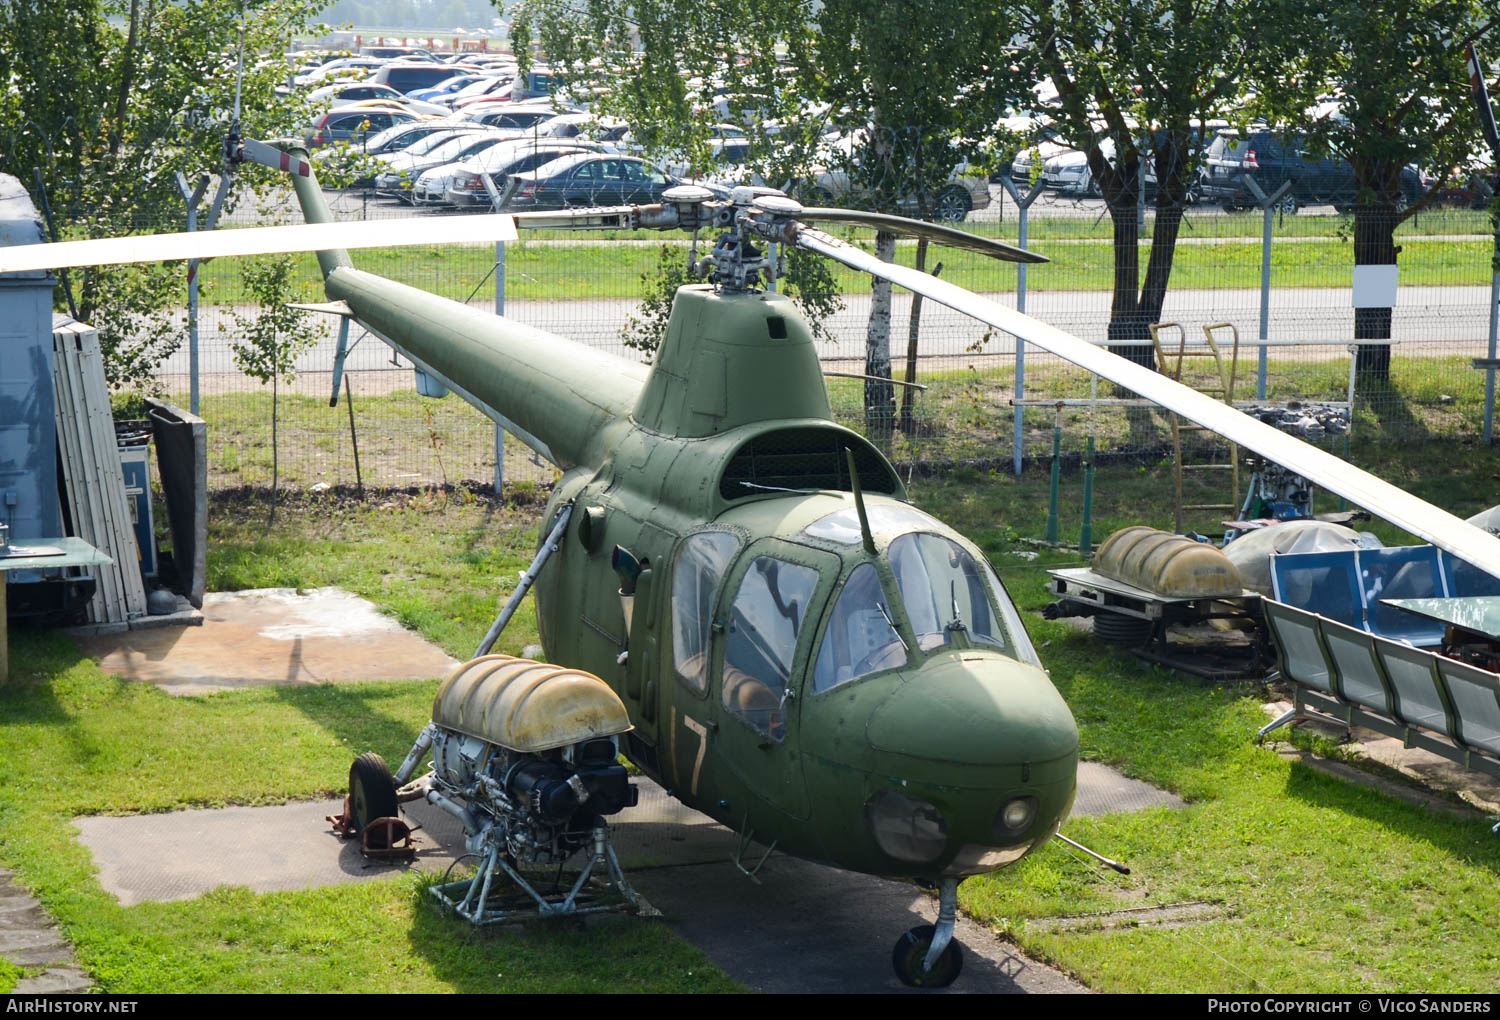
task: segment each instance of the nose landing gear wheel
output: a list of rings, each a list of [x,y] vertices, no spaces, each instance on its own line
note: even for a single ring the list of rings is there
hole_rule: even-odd
[[[892,965],[897,976],[905,986],[934,988],[947,987],[959,976],[963,964],[962,949],[957,941],[949,941],[930,970],[924,968],[925,959],[932,943],[935,930],[934,925],[919,925],[904,933],[893,948]]]

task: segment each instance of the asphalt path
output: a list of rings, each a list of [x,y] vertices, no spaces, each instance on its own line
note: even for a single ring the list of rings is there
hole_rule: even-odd
[[[1401,344],[1396,353],[1482,355],[1488,328],[1489,288],[1480,286],[1402,287],[1393,315],[1392,336]],[[1342,288],[1280,288],[1272,290],[1268,336],[1273,340],[1315,342],[1322,346],[1301,349],[1299,357],[1337,357],[1354,334],[1350,291]],[[571,301],[508,301],[506,317],[638,361],[640,355],[622,344],[619,329],[640,303],[626,298]],[[982,364],[990,358],[1013,359],[1015,346],[1012,336],[993,331],[956,312],[929,301],[923,303],[918,353],[926,366]],[[1239,327],[1242,344],[1257,337],[1260,295],[1256,290],[1169,290],[1162,320],[1180,322],[1195,340],[1201,324],[1228,321]],[[1104,341],[1111,303],[1108,292],[1041,291],[1028,294],[1025,311],[1045,322],[1095,342]],[[227,349],[231,319],[224,313],[250,309],[213,306],[200,311],[203,356],[201,374],[203,392],[224,392],[254,386],[234,366]],[[834,340],[819,343],[820,356],[844,369],[863,365],[871,297],[867,294],[847,295],[844,308],[827,323]],[[355,327],[347,367],[366,391],[411,388],[410,375],[393,364],[389,347]],[[313,344],[295,363],[301,389],[320,393],[333,362],[336,324],[332,316],[317,316],[311,327]],[[892,355],[899,364],[906,351],[911,294],[898,290],[893,300]],[[184,347],[162,366],[169,387],[186,378],[190,355]],[[471,304],[478,309],[493,310],[493,292],[480,292]],[[1006,307],[1016,308],[1015,292],[987,295]]]

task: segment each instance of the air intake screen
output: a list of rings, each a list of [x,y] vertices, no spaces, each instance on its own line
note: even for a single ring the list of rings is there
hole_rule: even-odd
[[[734,454],[721,478],[720,493],[727,500],[734,500],[777,489],[852,491],[844,449],[852,449],[861,486],[866,491],[889,495],[899,492],[899,482],[884,459],[864,441],[830,429],[814,428],[789,428],[765,433],[749,441]]]

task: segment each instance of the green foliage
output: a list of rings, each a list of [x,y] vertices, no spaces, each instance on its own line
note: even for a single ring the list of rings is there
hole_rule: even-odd
[[[1464,45],[1498,23],[1495,5],[1485,0],[1333,0],[1310,7],[1277,0],[1274,12],[1281,46],[1263,53],[1274,61],[1257,67],[1258,112],[1279,123],[1306,130],[1311,148],[1352,162],[1362,193],[1362,206],[1390,206],[1396,202],[1401,168],[1412,163],[1442,178],[1469,159],[1480,137],[1464,56]],[[1336,110],[1324,106],[1314,120],[1304,112],[1330,95],[1340,98]]]
[[[699,281],[688,269],[688,253],[679,245],[660,246],[654,267],[639,274],[643,285],[642,306],[627,315],[620,333],[624,346],[653,355],[665,338],[673,299],[678,288]],[[796,302],[809,324],[815,339],[832,340],[827,320],[843,308],[842,294],[844,282],[824,259],[798,251],[791,251],[786,260],[786,273],[779,281],[782,290]]]
[[[1018,9],[1025,37],[1040,41],[995,64],[995,75],[1003,81],[1050,79],[1060,94],[1053,115],[1062,137],[1087,154],[1089,169],[1107,204],[1114,226],[1114,293],[1109,336],[1116,339],[1147,339],[1146,324],[1159,320],[1171,273],[1186,195],[1214,132],[1197,128],[1215,118],[1234,117],[1240,79],[1251,58],[1276,35],[1266,30],[1265,10],[1271,0],[1202,4],[1179,0],[1066,0]],[[1143,162],[1150,158],[1156,179],[1156,215],[1144,279],[1137,242],[1137,218],[1144,188]]]
[[[297,260],[293,255],[278,255],[244,260],[239,271],[246,295],[258,309],[252,312],[232,311],[232,316],[238,328],[230,344],[235,364],[246,374],[265,384],[277,377],[291,377],[296,357],[313,345],[317,336],[302,328],[310,313],[288,306],[295,294]]]
[[[847,148],[836,146],[822,156],[850,175],[852,204],[885,212],[907,211],[902,202],[915,200],[918,218],[929,218],[931,200],[961,161],[968,141],[990,134],[997,110],[1016,96],[995,93],[1004,85],[1020,92],[1018,84],[988,75],[989,64],[1000,58],[1001,40],[1009,39],[1016,25],[1006,8],[989,3],[870,3],[859,0],[831,0],[813,15],[816,31],[790,34],[788,51],[793,65],[815,85],[811,95],[836,110],[849,110],[844,129],[862,127]]]
[[[286,72],[279,58],[293,32],[304,27],[322,5],[321,0],[184,0],[171,4],[137,0],[5,0],[0,3],[0,80],[9,83],[0,98],[0,172],[13,174],[30,186],[39,167],[61,233],[76,238],[184,229],[185,208],[177,174],[194,183],[221,170],[224,139],[233,115],[242,10],[244,15],[243,129],[250,136],[276,135],[301,119],[300,100],[275,94]],[[112,383],[147,383],[157,365],[181,344],[184,334],[166,308],[181,299],[185,282],[181,265],[90,268],[70,273],[80,318],[97,328]],[[273,177],[257,167],[236,173],[236,194],[266,186]],[[68,307],[60,288],[59,307]]]
[[[686,253],[678,246],[662,245],[659,250],[656,264],[652,269],[639,275],[643,285],[642,302],[639,309],[627,315],[620,334],[625,347],[643,352],[652,358],[665,339],[673,298],[679,287],[696,281],[688,268]]]

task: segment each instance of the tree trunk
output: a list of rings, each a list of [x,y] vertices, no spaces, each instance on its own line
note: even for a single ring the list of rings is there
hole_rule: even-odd
[[[911,306],[904,382],[911,384],[916,381],[922,295],[914,293]],[[913,387],[909,385],[904,388],[901,396],[899,421],[902,432],[910,438],[914,433],[913,408]],[[915,267],[919,272],[924,272],[928,243],[928,239],[924,237],[918,240]],[[940,262],[933,275],[941,270]]]
[[[127,39],[123,56],[121,76],[119,80],[114,124],[111,128],[111,155],[117,155],[124,140],[124,129],[128,108],[129,97],[133,82],[135,55],[139,22],[139,0],[131,0]]]
[[[1141,345],[1111,346],[1111,352],[1150,368],[1155,368],[1154,350],[1150,342],[1149,324],[1155,319],[1144,314],[1139,298],[1139,259],[1137,211],[1133,203],[1111,203],[1110,212],[1113,225],[1114,259],[1114,287],[1107,335],[1112,344],[1122,341],[1142,341]]]
[[[892,289],[890,281],[878,279],[873,281],[871,315],[868,323],[865,374],[873,378],[866,380],[864,389],[866,429],[869,439],[883,449],[889,448],[896,409],[891,374],[890,338]],[[894,262],[897,236],[884,232],[877,232],[875,255],[884,262]]]
[[[1354,266],[1375,265],[1396,265],[1400,249],[1394,245],[1393,233],[1399,219],[1392,199],[1386,198],[1371,204],[1360,204],[1355,207]],[[1354,340],[1390,339],[1391,334],[1392,308],[1356,308],[1354,312]],[[1390,350],[1389,345],[1362,345],[1357,348],[1356,373],[1367,380],[1389,381]]]
[[[1105,197],[1113,228],[1113,294],[1107,335],[1112,344],[1122,341],[1143,341],[1141,345],[1111,346],[1112,352],[1149,368],[1155,368],[1154,352],[1147,327],[1155,319],[1143,316],[1138,289],[1140,284],[1138,205],[1141,200],[1139,161],[1123,160],[1118,168],[1110,168],[1096,148],[1090,155],[1090,165]]]

